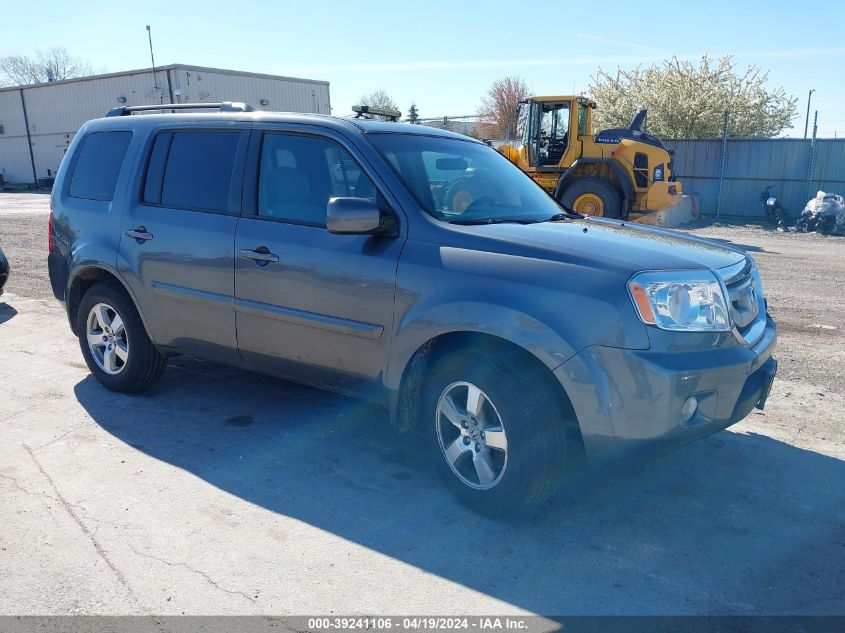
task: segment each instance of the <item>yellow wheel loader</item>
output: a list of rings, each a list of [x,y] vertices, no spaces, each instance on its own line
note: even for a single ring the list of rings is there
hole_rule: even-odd
[[[647,111],[641,110],[635,115],[629,127],[603,130],[594,136],[592,132],[592,111],[596,106],[596,102],[582,96],[544,96],[530,98],[518,104],[517,117],[517,141],[501,145],[498,149],[565,206],[583,215],[629,219],[633,221],[664,226],[678,226],[691,221],[697,214],[692,197],[682,195],[682,185],[674,177],[672,153],[658,138],[642,130]]]

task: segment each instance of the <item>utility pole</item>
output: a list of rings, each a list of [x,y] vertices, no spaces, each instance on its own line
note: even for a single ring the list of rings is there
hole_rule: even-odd
[[[806,115],[805,122],[804,139],[807,138],[809,118],[810,107],[811,103],[811,98],[814,91],[815,93],[815,89],[810,89],[808,95],[808,99]]]
[[[154,77],[154,89],[159,92],[160,89],[157,80],[157,73],[154,58],[153,47],[151,37],[151,29],[150,25],[146,25],[146,29],[148,33],[148,38],[151,57],[152,68]],[[163,100],[163,94],[160,93],[160,96]]]
[[[806,184],[805,195],[808,199],[812,197],[812,189],[815,161],[818,120],[818,111],[815,111],[813,132],[810,149],[810,154],[808,163],[808,171]]]
[[[716,214],[716,218],[719,219],[721,214],[723,190],[724,186],[724,176],[726,160],[728,132],[730,116],[728,111],[725,111],[723,117],[722,143],[721,146],[719,174],[717,199]]]

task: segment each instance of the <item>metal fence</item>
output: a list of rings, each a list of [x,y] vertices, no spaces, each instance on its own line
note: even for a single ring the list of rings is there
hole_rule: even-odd
[[[750,140],[727,140],[722,190],[721,216],[761,216],[763,212],[759,203],[759,196],[767,185],[775,185],[773,192],[792,215],[797,215],[808,201],[818,190],[845,195],[845,139],[748,139]],[[699,211],[707,215],[715,214],[718,205],[722,140],[677,140],[663,141],[669,148],[675,150],[675,173],[683,185],[684,193],[696,196]]]

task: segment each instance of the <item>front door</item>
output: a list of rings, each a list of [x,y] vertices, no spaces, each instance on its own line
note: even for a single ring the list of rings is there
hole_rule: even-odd
[[[339,138],[286,131],[254,132],[249,162],[257,172],[257,184],[252,203],[254,213],[240,218],[235,239],[235,306],[239,349],[244,361],[255,368],[304,381],[352,392],[365,391],[377,385],[385,365],[392,331],[395,278],[402,238],[330,234],[325,227],[326,204],[334,196],[370,198],[377,200],[385,213],[393,213],[368,175]]]
[[[118,268],[138,299],[151,335],[157,344],[223,362],[239,362],[235,335],[234,294],[234,236],[240,210],[240,182],[249,134],[246,126],[180,128],[176,130],[162,129],[154,135],[148,151],[144,181],[139,183],[140,195],[132,197],[123,220],[124,225],[119,249]]]
[[[526,125],[523,135],[524,141],[528,148],[528,163],[530,167],[537,167],[539,163],[540,141],[539,129],[542,112],[542,102],[530,101],[524,104],[528,111]]]
[[[569,138],[570,110],[568,101],[563,103],[538,103],[539,108],[537,113],[538,127],[537,133],[538,145],[538,167],[558,168],[569,144]]]

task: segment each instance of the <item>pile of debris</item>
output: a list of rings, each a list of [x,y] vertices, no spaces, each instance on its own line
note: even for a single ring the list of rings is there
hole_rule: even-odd
[[[819,191],[815,197],[808,202],[797,222],[795,229],[804,232],[814,231],[827,235],[845,236],[845,200],[842,196]]]

